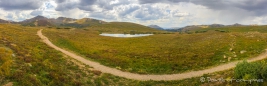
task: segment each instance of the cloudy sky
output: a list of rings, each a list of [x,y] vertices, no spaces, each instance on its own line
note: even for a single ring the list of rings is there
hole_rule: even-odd
[[[165,28],[172,27],[180,27],[188,25],[214,24],[232,24],[236,23],[247,24],[267,24],[267,0],[0,0],[0,18],[6,20],[21,21],[25,19],[31,18],[38,15],[42,15],[49,18],[56,18],[61,16],[65,17],[78,18],[82,18],[86,17],[99,19],[107,21],[114,21],[133,22],[145,25],[155,24]]]

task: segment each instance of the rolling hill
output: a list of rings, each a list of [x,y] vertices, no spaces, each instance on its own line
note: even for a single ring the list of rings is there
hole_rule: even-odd
[[[19,22],[21,24],[25,26],[51,26],[62,27],[66,27],[81,28],[90,26],[95,25],[103,24],[106,23],[106,22],[99,20],[87,18],[80,19],[76,19],[64,17],[59,17],[55,19],[53,18],[47,18],[43,16],[37,16],[30,19],[27,19],[23,21]]]
[[[30,19],[25,20],[21,22],[18,23],[21,24],[24,26],[45,26],[61,28],[88,28],[92,29],[97,30],[100,32],[123,32],[127,33],[134,32],[141,32],[143,33],[148,32],[152,33],[153,32],[161,32],[158,30],[162,30],[163,29],[158,26],[156,25],[154,25],[155,27],[148,27],[143,25],[127,22],[108,22],[100,20],[90,18],[86,18],[78,19],[64,17],[52,18],[47,18],[43,16],[37,16]],[[158,27],[156,28],[155,28],[156,26]]]
[[[128,22],[109,22],[107,23],[95,25],[91,25],[93,26],[89,27],[89,29],[98,30],[101,34],[101,32],[116,33],[161,33],[166,31],[159,30],[152,28],[139,24]]]

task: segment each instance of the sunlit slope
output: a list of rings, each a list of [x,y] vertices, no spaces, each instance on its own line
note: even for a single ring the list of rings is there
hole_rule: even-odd
[[[84,24],[95,25],[105,24],[107,22],[103,21],[89,18],[84,18],[76,20],[76,23],[80,24]]]
[[[153,73],[157,74],[168,73],[177,73],[192,70],[197,70],[228,62],[230,61],[239,60],[255,56],[261,53],[266,47],[266,43],[267,37],[266,33],[252,32],[223,32],[212,30],[200,33],[186,34],[181,34],[177,33],[173,34],[156,34],[152,36],[143,37],[135,38],[119,38],[107,37],[99,36],[98,29],[86,29],[66,30],[48,29],[43,32],[54,44],[59,46],[75,52],[82,55],[86,58],[95,60],[105,65],[120,69],[124,71],[134,72],[141,73],[146,73],[150,74]],[[120,23],[116,23],[114,24],[120,25]],[[223,27],[219,29],[225,30]],[[107,28],[107,26],[102,28]]]

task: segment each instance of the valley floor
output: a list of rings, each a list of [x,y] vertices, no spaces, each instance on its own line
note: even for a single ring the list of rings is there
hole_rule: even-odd
[[[198,71],[194,71],[177,74],[172,74],[154,75],[145,75],[132,73],[128,72],[124,72],[120,70],[102,65],[99,63],[92,61],[86,59],[74,53],[70,52],[58,47],[51,42],[50,43],[49,39],[42,34],[42,29],[38,31],[37,34],[43,41],[44,42],[51,47],[81,62],[94,68],[95,69],[100,71],[104,73],[108,73],[113,75],[123,77],[128,79],[132,79],[145,81],[150,80],[158,81],[165,80],[163,81],[176,80],[180,80],[189,78],[202,76],[203,74],[207,74],[221,71],[230,69],[235,67],[238,62],[240,62],[241,61],[236,61],[224,64],[214,67],[203,70]],[[248,62],[252,62],[262,60],[266,58],[267,58],[267,51],[265,51],[265,52],[256,57],[249,59],[248,58]]]

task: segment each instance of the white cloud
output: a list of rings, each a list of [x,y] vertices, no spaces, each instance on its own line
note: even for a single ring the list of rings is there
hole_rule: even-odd
[[[185,12],[176,12],[178,13],[174,13],[175,18],[176,17],[180,17],[189,16],[189,13]]]
[[[114,0],[110,2],[110,6],[111,5],[119,3],[119,0]]]
[[[262,25],[267,24],[267,16],[263,16],[261,17],[257,17],[252,20],[252,24],[257,24]]]
[[[4,20],[5,19],[8,20],[18,21],[22,21],[26,19],[31,17],[30,12],[31,11],[14,11],[10,12],[7,12],[7,14],[3,16],[5,16]]]
[[[63,11],[59,12],[59,15],[65,17],[75,18],[79,18],[88,17],[85,15],[89,15],[88,14],[84,12],[84,11],[77,8],[69,10],[66,11]]]

